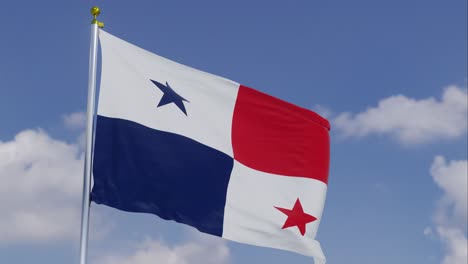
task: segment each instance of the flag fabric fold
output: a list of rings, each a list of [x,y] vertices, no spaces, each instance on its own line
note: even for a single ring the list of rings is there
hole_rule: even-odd
[[[149,213],[197,228],[199,231],[242,243],[291,251],[314,257],[316,263],[326,263],[319,242],[315,239],[322,215],[327,190],[329,163],[329,122],[315,113],[226,79],[182,65],[146,51],[101,30],[102,70],[97,114],[93,169],[94,184],[91,195],[92,201],[126,211]]]

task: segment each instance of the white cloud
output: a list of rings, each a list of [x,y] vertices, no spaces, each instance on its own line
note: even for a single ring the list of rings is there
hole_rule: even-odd
[[[447,250],[446,254],[442,262],[444,264],[464,264],[468,263],[467,250],[468,245],[467,240],[465,233],[463,233],[461,229],[457,228],[452,228],[438,227],[437,231],[442,241],[445,245]]]
[[[332,117],[333,113],[330,109],[322,105],[317,104],[315,105],[314,105],[312,109],[317,113],[323,117],[328,119]]]
[[[445,139],[456,138],[466,134],[467,128],[468,97],[466,88],[454,86],[449,86],[444,89],[441,99],[428,98],[419,100],[400,95],[392,96],[381,100],[376,107],[369,108],[365,111],[356,114],[348,113],[343,113],[334,119],[334,127],[341,131],[345,136],[364,136],[372,134],[386,134],[394,136],[401,142],[413,144],[433,141],[439,139]]]
[[[439,204],[439,209],[450,209],[442,215],[448,215],[458,223],[460,224],[464,224],[466,230],[467,212],[468,203],[467,199],[468,177],[468,160],[453,161],[447,162],[443,156],[437,156],[434,160],[431,169],[431,175],[438,186],[444,191],[444,195]],[[439,219],[442,221],[447,221],[447,219]]]
[[[134,252],[127,255],[111,255],[99,258],[95,263],[98,264],[152,264],[156,263],[173,264],[225,264],[229,263],[229,250],[225,243],[220,238],[210,238],[202,237],[199,234],[199,237],[190,242],[173,246],[169,246],[162,242],[149,239],[135,246]]]
[[[63,123],[67,128],[80,131],[80,133],[76,141],[80,149],[84,151],[85,147],[86,134],[84,130],[86,127],[86,113],[85,113],[81,111],[80,111],[68,114],[62,116]]]
[[[468,199],[467,195],[468,183],[468,161],[466,160],[447,162],[443,156],[436,156],[430,170],[435,183],[445,192],[437,204],[434,216],[434,220],[436,227],[435,229],[439,237],[446,247],[446,254],[442,264],[466,264],[468,261],[468,242],[466,234],[467,230],[467,223],[468,219],[467,214]]]
[[[71,129],[81,129],[85,128],[86,122],[86,116],[84,112],[73,112],[75,113],[68,114],[63,116],[63,121],[66,127],[70,128]]]
[[[432,229],[430,227],[426,227],[423,232],[424,235],[430,237],[432,237],[433,233]]]
[[[0,208],[0,243],[8,243],[66,239],[72,237],[76,238],[79,231],[80,212],[79,207],[82,183],[83,160],[77,145],[50,138],[43,130],[27,130],[17,134],[13,140],[0,143]]]

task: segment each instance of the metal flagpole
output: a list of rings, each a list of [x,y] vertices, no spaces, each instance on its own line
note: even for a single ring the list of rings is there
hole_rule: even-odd
[[[97,17],[100,13],[100,9],[97,7],[92,7],[91,12],[93,19],[91,23],[91,39],[90,46],[89,69],[88,89],[87,108],[87,116],[86,139],[85,151],[84,174],[82,204],[81,227],[80,252],[80,264],[86,264],[87,256],[87,251],[89,223],[90,203],[91,171],[92,173],[92,157],[94,133],[94,116],[95,108],[96,86],[97,59],[98,45],[98,40],[99,28],[103,27],[103,23],[97,21]]]

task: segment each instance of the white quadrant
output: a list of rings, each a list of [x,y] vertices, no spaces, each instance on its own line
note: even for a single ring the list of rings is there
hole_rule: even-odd
[[[260,246],[269,247],[293,251],[304,255],[317,257],[317,261],[323,261],[324,257],[319,243],[314,239],[321,219],[327,187],[323,182],[306,178],[280,176],[254,170],[235,161],[228,188],[224,218],[223,237],[230,240]],[[306,225],[306,233],[303,237],[297,227],[282,228],[287,218],[285,214],[274,207],[292,209],[297,199],[301,202],[304,212],[317,218],[317,220]]]
[[[117,118],[133,121],[148,127],[185,136],[232,156],[231,134],[232,118],[239,85],[232,81],[179,64],[151,53],[100,30],[100,37],[102,52],[102,72],[98,108],[98,114],[106,117]],[[164,84],[168,83],[177,94],[189,101],[184,103],[187,112],[187,116],[173,103],[157,107],[164,94],[151,80]]]

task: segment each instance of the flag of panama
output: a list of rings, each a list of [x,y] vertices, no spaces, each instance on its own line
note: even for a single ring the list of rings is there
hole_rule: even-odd
[[[226,79],[179,64],[151,53],[115,37],[101,30],[102,70],[97,116],[93,166],[94,184],[91,195],[92,201],[126,211],[150,213],[165,219],[193,226],[202,232],[222,237],[237,242],[292,251],[314,257],[317,263],[324,263],[325,259],[319,243],[315,239],[322,214],[326,195],[329,165],[329,122],[315,113]]]

